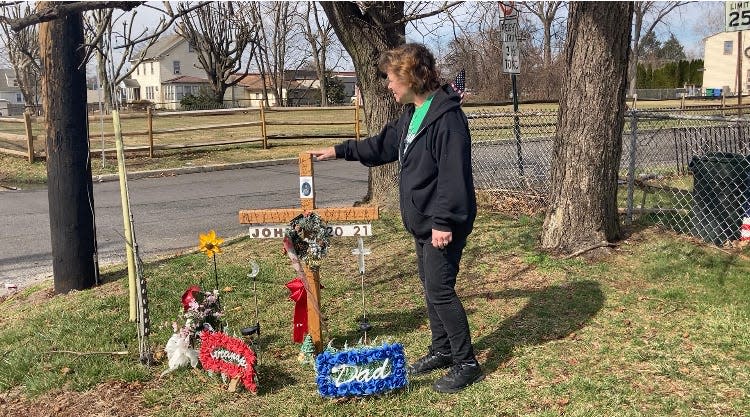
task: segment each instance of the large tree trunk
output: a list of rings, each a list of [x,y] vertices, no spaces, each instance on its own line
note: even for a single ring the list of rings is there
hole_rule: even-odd
[[[618,172],[621,150],[629,45],[633,7],[632,2],[571,2],[566,47],[566,76],[562,87],[557,130],[555,135],[550,203],[544,223],[541,239],[542,247],[563,252],[570,252],[604,241],[611,241],[619,238],[619,226],[616,200]]]
[[[362,93],[365,122],[370,135],[375,134],[389,121],[398,117],[402,107],[396,103],[383,80],[378,77],[377,60],[382,52],[397,47],[405,42],[405,23],[392,23],[402,21],[404,17],[404,2],[388,2],[368,3],[366,11],[361,10],[355,2],[320,2],[341,43],[351,56],[357,74],[359,86]],[[393,163],[370,169],[368,194],[364,199],[391,208],[398,207],[398,163]]]
[[[96,284],[98,271],[95,257],[96,249],[94,223],[94,206],[87,131],[86,86],[84,59],[82,15],[79,11],[40,25],[39,33],[40,55],[43,75],[42,82],[43,107],[46,116],[48,193],[55,293],[65,293],[71,290],[89,288]],[[38,10],[45,9],[45,2],[39,2]]]

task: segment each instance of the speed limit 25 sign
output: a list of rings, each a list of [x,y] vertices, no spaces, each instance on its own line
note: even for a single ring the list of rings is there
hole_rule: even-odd
[[[725,3],[726,31],[738,31],[750,29],[750,1],[727,1]]]

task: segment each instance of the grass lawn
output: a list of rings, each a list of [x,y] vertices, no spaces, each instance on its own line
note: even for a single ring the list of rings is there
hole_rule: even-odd
[[[232,287],[221,295],[230,328],[235,330],[254,322],[253,291],[247,275],[251,259],[262,266],[257,282],[261,324],[263,329],[259,395],[227,392],[220,379],[199,370],[183,369],[159,378],[167,359],[150,368],[139,365],[135,324],[128,322],[127,277],[121,266],[106,272],[107,284],[90,290],[52,297],[49,283],[26,289],[0,301],[0,410],[12,416],[146,415],[151,416],[377,416],[494,416],[499,415],[574,416],[744,416],[750,408],[750,263],[747,251],[732,254],[695,243],[678,235],[640,226],[607,257],[594,260],[552,258],[536,248],[541,221],[537,216],[513,218],[483,211],[466,248],[457,286],[469,316],[475,348],[488,378],[458,394],[437,394],[429,387],[439,373],[411,378],[408,389],[372,399],[324,400],[316,392],[314,369],[297,364],[298,345],[291,343],[292,304],[284,284],[295,275],[278,242],[242,239],[226,245],[218,258],[219,287]],[[366,289],[369,317],[374,329],[370,335],[402,342],[410,361],[423,354],[429,342],[426,313],[415,271],[413,246],[397,218],[386,212],[365,244],[374,251],[367,259]],[[322,307],[329,337],[339,346],[356,341],[361,305],[353,238],[336,239],[322,270]],[[151,344],[160,352],[172,332],[169,323],[181,312],[180,295],[190,284],[213,282],[212,265],[204,255],[195,253],[146,265],[152,324]],[[59,353],[54,351],[91,352],[127,351],[129,355]]]

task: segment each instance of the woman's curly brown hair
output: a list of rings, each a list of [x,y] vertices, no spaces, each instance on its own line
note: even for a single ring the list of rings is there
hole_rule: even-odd
[[[424,94],[433,91],[440,87],[440,81],[439,74],[436,68],[434,55],[422,44],[414,43],[407,43],[381,54],[378,64],[379,71],[384,74],[390,70],[402,81],[409,85],[416,94]]]

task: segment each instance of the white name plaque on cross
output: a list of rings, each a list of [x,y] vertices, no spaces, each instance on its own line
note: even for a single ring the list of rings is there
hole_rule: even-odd
[[[327,227],[332,237],[349,237],[372,236],[372,226],[369,224],[356,224],[330,225]],[[289,226],[277,225],[262,225],[258,226],[249,226],[249,236],[252,238],[283,238],[288,227]]]

